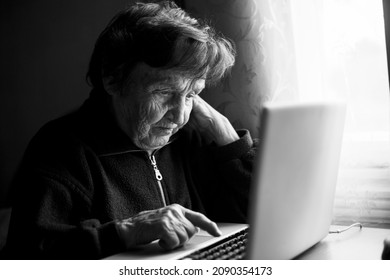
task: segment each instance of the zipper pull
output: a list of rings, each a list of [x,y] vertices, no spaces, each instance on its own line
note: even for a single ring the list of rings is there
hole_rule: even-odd
[[[157,164],[154,156],[153,154],[150,158],[151,163],[154,169],[155,175],[157,180],[160,181],[163,179],[162,175],[159,170],[157,166]]]

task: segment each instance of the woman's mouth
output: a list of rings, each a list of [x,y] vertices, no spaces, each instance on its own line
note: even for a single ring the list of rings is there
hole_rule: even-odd
[[[168,135],[172,134],[175,128],[167,127],[155,127],[156,130],[158,134],[163,135]]]

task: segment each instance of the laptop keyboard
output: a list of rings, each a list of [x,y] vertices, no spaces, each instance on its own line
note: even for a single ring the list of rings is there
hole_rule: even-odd
[[[194,252],[182,258],[182,260],[186,260],[190,259],[195,260],[236,260],[243,259],[247,242],[248,228],[242,230],[237,233],[227,237],[209,246]]]

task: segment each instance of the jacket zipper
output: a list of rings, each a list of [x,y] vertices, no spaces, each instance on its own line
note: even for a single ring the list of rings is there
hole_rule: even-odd
[[[158,168],[154,155],[151,155],[149,158],[150,160],[155,173],[155,176],[157,180],[157,182],[159,189],[160,193],[164,206],[167,206],[164,193],[163,191],[163,187],[162,186],[161,181],[163,178],[161,173]]]

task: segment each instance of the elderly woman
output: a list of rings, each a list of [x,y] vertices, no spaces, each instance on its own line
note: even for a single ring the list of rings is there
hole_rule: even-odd
[[[229,121],[204,101],[199,95],[206,85],[217,82],[234,63],[234,51],[231,43],[217,34],[209,27],[190,17],[173,3],[162,2],[157,4],[137,4],[116,15],[97,40],[87,76],[93,88],[87,101],[75,112],[46,124],[30,142],[15,182],[15,201],[11,221],[7,248],[11,258],[64,258],[68,259],[100,258],[157,240],[164,249],[173,249],[183,244],[201,228],[216,236],[221,233],[213,221],[245,222],[252,165],[255,149],[248,131],[235,131]]]

